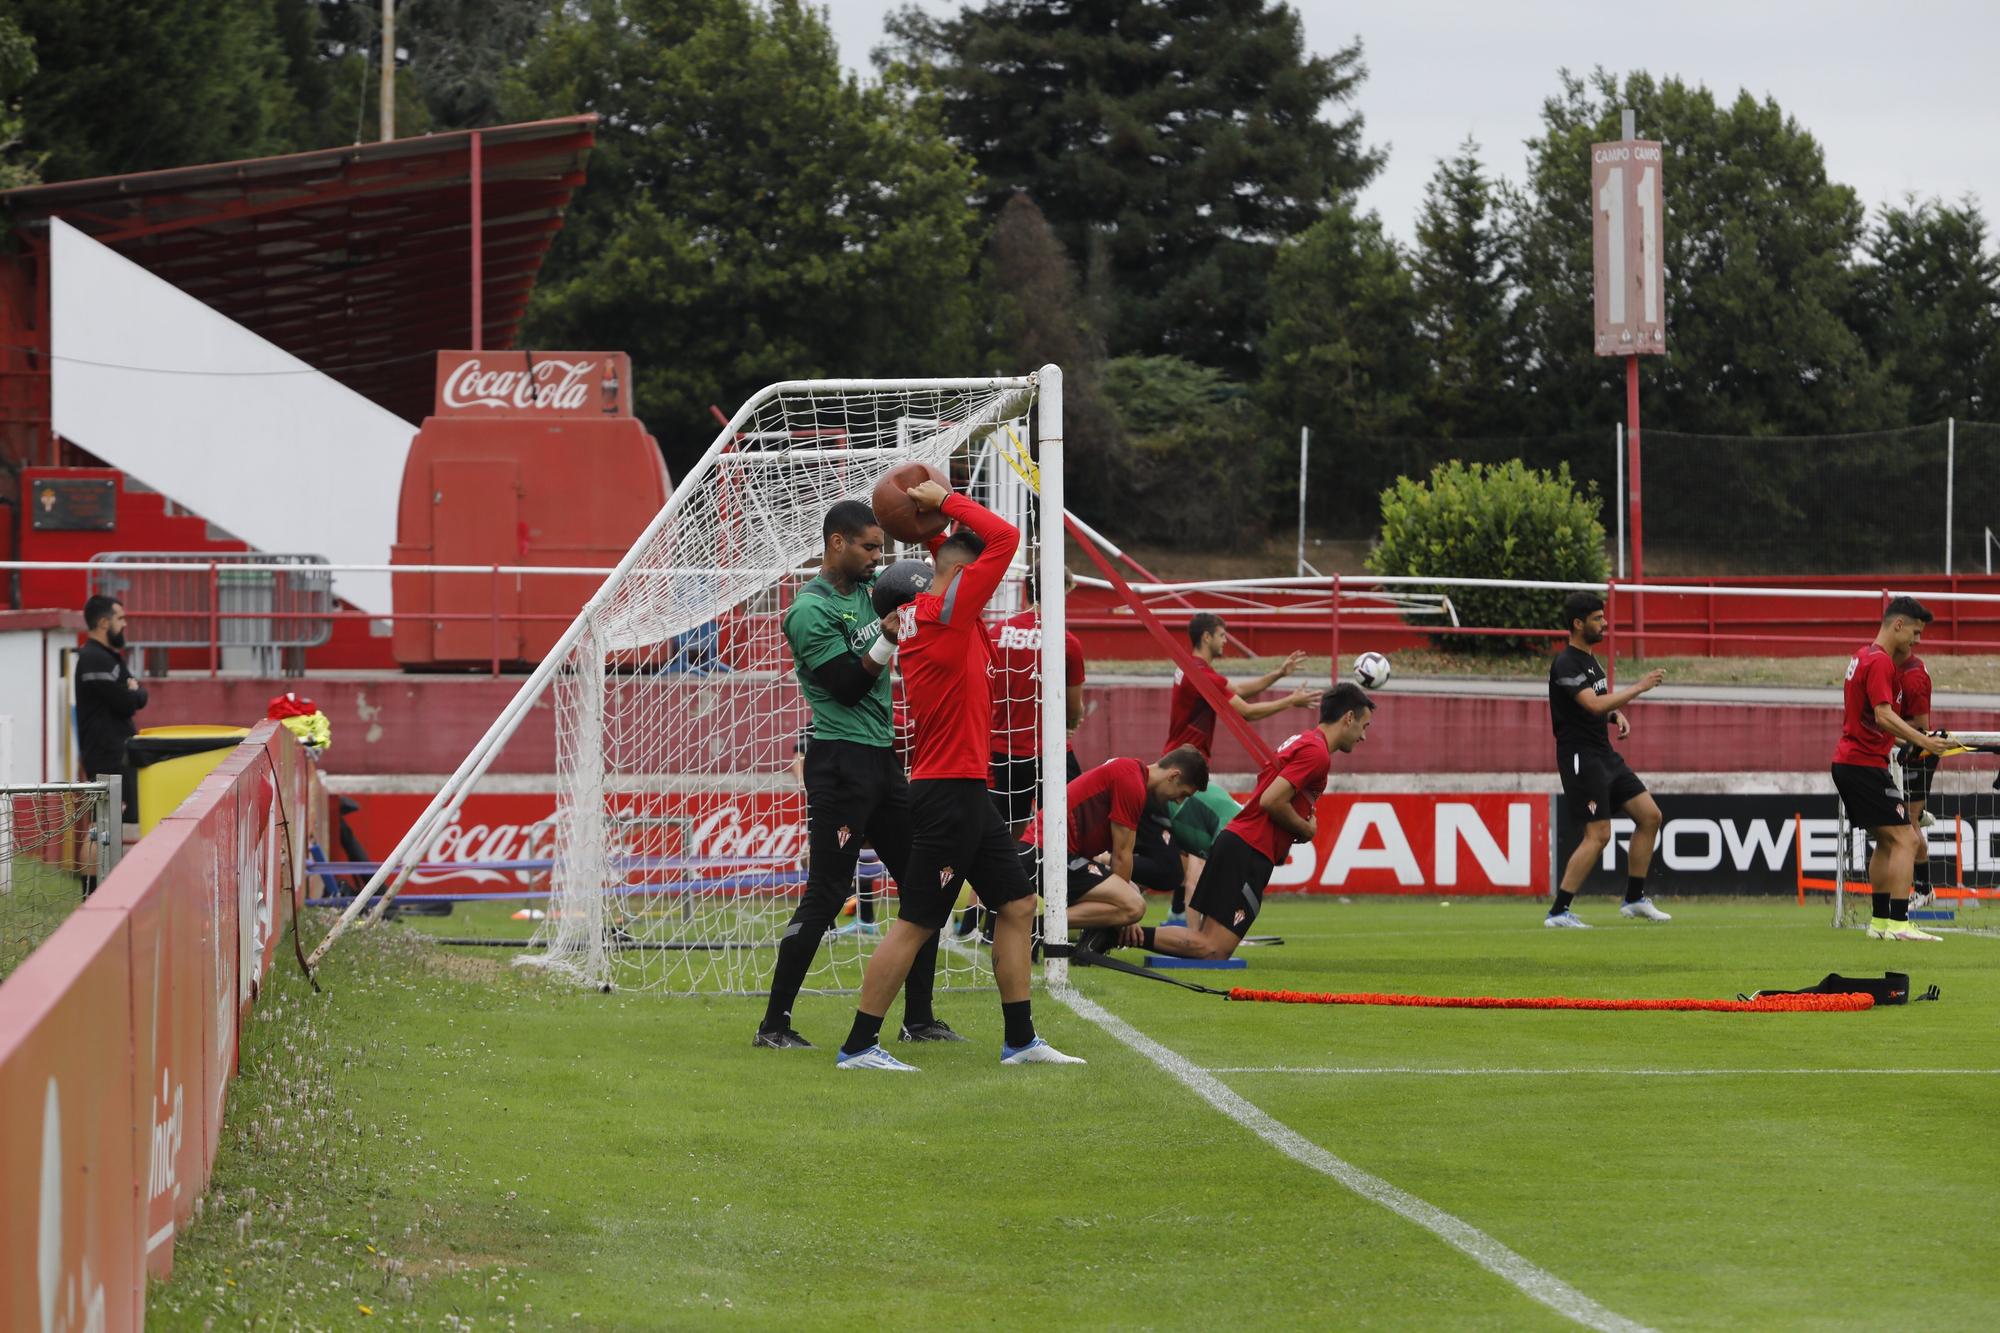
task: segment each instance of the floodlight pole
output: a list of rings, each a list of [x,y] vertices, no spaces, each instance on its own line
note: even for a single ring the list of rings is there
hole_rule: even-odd
[[[395,0],[382,0],[381,13],[381,36],[382,54],[379,103],[380,141],[389,142],[395,139]]]
[[[1306,562],[1305,553],[1309,445],[1310,429],[1302,426],[1300,434],[1299,459],[1299,482],[1297,539],[1296,576],[1303,577],[1306,573]]]

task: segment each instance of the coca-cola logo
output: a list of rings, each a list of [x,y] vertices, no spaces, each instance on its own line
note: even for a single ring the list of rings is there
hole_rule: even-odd
[[[489,408],[498,410],[575,412],[586,409],[598,362],[582,360],[544,359],[516,368],[487,370],[476,357],[463,362],[448,373],[440,392],[446,409]]]
[[[554,826],[553,817],[529,824],[507,823],[461,825],[455,812],[451,823],[435,837],[421,859],[429,863],[451,863],[452,869],[420,870],[412,873],[409,882],[416,887],[466,879],[479,884],[503,884],[511,881],[525,886],[547,877],[545,869],[498,870],[487,868],[456,868],[484,863],[546,859],[553,856]]]
[[[766,820],[753,815],[741,805],[734,803],[718,808],[695,822],[689,835],[686,855],[697,859],[720,862],[747,861],[795,864],[806,854],[807,826],[801,820]]]

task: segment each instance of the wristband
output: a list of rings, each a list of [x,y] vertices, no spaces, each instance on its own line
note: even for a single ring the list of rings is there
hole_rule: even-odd
[[[895,641],[882,633],[871,644],[866,655],[868,660],[879,666],[886,667],[892,660],[896,647]]]

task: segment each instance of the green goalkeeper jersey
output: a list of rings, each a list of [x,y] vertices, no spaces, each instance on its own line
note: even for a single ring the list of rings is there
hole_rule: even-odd
[[[885,748],[893,744],[893,732],[890,673],[886,668],[856,705],[844,705],[819,683],[814,672],[844,654],[864,655],[880,633],[880,622],[873,609],[870,583],[861,583],[843,594],[821,575],[803,587],[783,617],[782,625],[802,690],[811,710],[813,740],[838,740]]]

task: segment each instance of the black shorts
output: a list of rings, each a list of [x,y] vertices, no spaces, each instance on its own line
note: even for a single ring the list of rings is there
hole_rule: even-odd
[[[1016,899],[1032,896],[1035,889],[1022,869],[1016,842],[990,798],[985,783],[977,779],[927,779],[909,783],[913,832],[905,874],[898,874],[899,918],[931,930],[945,925],[963,884],[970,882],[985,907],[995,910]]]
[[[838,906],[850,894],[858,856],[864,842],[872,846],[893,877],[902,878],[911,842],[910,790],[899,758],[892,749],[839,740],[820,740],[806,749],[803,779],[806,793],[808,832],[808,900]]]
[[[993,803],[1005,822],[1013,827],[1019,827],[1030,819],[1040,797],[1040,760],[1033,756],[1015,756],[995,753],[990,756],[990,788]],[[1066,751],[1066,780],[1072,781],[1080,775],[1080,766],[1073,751]]]
[[[1869,829],[1906,826],[1910,822],[1904,795],[1891,783],[1888,768],[1836,763],[1831,766],[1832,777],[1851,826]]]
[[[1173,893],[1183,888],[1184,880],[1181,856],[1171,843],[1163,809],[1150,804],[1136,832],[1133,859],[1133,878],[1138,887],[1154,892]]]
[[[1187,903],[1190,910],[1217,920],[1240,938],[1247,934],[1261,910],[1262,897],[1275,867],[1270,859],[1227,828],[1213,842],[1194,893]]]
[[[1648,790],[1616,751],[1577,750],[1566,753],[1558,750],[1558,771],[1563,790],[1569,800],[1571,815],[1579,824],[1607,820],[1627,803]]]
[[[1102,864],[1088,857],[1071,857],[1065,877],[1066,903],[1073,903],[1110,877],[1110,871]],[[1043,887],[1041,879],[1041,849],[1039,845],[1022,842],[1018,844],[1018,857],[1024,874],[1036,889]]]

